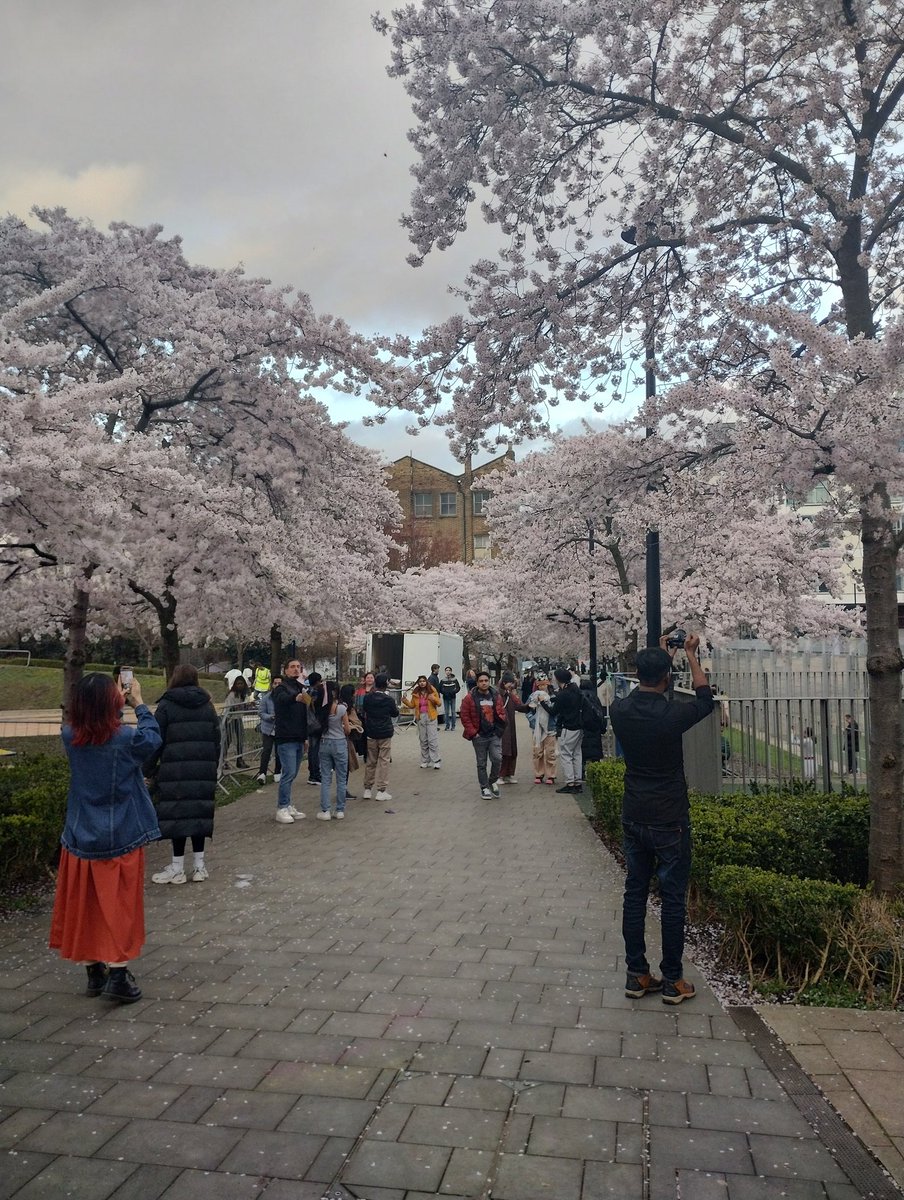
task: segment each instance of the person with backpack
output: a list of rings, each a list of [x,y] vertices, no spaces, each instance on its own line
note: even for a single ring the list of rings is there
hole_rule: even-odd
[[[602,740],[607,727],[607,719],[597,696],[592,679],[588,677],[582,677],[580,684],[582,735],[581,745],[582,767],[581,779],[585,779],[586,763],[600,761],[604,758]]]
[[[446,731],[454,730],[456,725],[456,697],[461,689],[461,685],[450,666],[445,667],[444,679],[440,680],[437,689],[443,701],[444,707],[444,727]]]
[[[501,738],[507,719],[502,697],[491,687],[489,673],[481,670],[477,675],[475,685],[463,699],[460,712],[464,738],[472,743],[475,753],[478,779],[482,799],[499,798],[498,782],[502,761]],[[490,763],[490,774],[486,773],[488,758]]]
[[[365,765],[363,799],[370,799],[376,786],[376,801],[383,802],[391,800],[392,796],[388,791],[388,778],[394,722],[399,717],[399,710],[394,699],[387,694],[388,674],[379,671],[375,677],[373,688],[364,696],[362,704],[362,716],[367,738],[367,757]]]
[[[582,706],[581,693],[568,669],[560,667],[553,672],[558,688],[550,701],[541,701],[543,708],[557,721],[559,730],[559,753],[564,775],[564,785],[556,789],[558,793],[572,794],[581,792],[584,788],[581,781]]]
[[[533,737],[532,743],[534,784],[555,785],[557,768],[558,750],[555,723],[542,703],[551,699],[548,677],[544,674],[537,677],[536,686],[528,701],[529,716]]]

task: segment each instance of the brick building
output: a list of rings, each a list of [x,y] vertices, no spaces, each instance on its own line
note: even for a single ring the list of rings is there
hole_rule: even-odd
[[[478,488],[480,478],[500,468],[506,460],[514,461],[514,453],[510,448],[506,453],[476,468],[471,468],[469,460],[461,474],[451,473],[407,455],[392,462],[385,472],[386,485],[397,494],[403,513],[402,525],[396,535],[397,540],[408,548],[403,561],[392,564],[397,568],[418,565],[429,566],[452,561],[474,562],[491,555],[485,508],[489,493]]]

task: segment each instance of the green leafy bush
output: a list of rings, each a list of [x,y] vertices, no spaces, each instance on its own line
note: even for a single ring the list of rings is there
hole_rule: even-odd
[[[592,795],[594,820],[610,837],[620,840],[621,834],[621,817],[625,767],[624,761],[620,759],[606,759],[587,764],[585,774]]]
[[[64,824],[69,777],[68,763],[64,759],[44,757],[27,758],[0,769],[0,880],[5,889],[34,881],[54,865],[58,857],[60,833]]]
[[[715,868],[709,878],[708,896],[724,922],[735,949],[743,957],[752,978],[760,974],[774,974],[779,982],[789,981],[799,985],[818,981],[830,964],[837,925],[852,916],[862,892],[856,885],[787,876],[753,867],[727,865]]]

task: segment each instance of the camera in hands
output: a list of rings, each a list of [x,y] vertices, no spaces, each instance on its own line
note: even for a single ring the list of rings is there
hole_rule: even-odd
[[[668,649],[683,649],[685,645],[687,634],[684,629],[679,628],[675,630],[667,640],[666,645]]]

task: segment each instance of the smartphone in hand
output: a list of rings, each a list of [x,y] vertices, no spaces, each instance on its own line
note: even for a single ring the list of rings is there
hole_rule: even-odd
[[[119,675],[119,681],[120,685],[124,691],[128,691],[133,681],[133,669],[130,667],[121,667]]]

